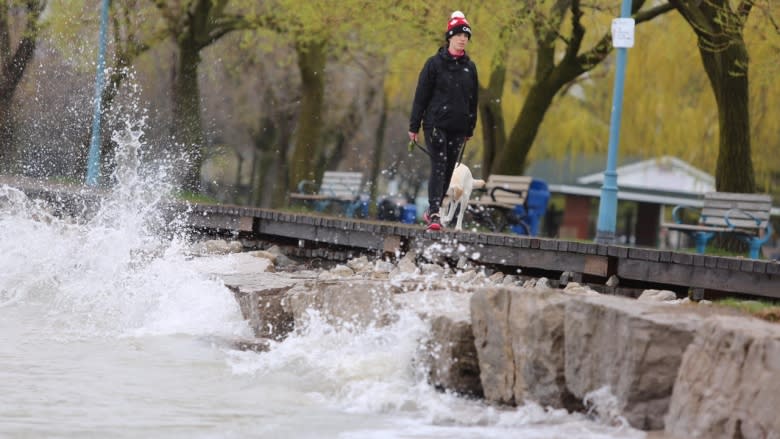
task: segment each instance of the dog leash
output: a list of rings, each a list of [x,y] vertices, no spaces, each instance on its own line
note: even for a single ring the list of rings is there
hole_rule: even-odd
[[[431,153],[423,146],[420,144],[415,140],[410,140],[409,144],[408,145],[408,150],[410,153],[413,152],[415,146],[417,147],[427,155],[431,158]]]
[[[408,144],[408,149],[409,153],[413,152],[415,146],[431,158],[431,153],[425,147],[420,144],[415,140],[411,140]],[[464,154],[467,140],[464,137],[464,140],[459,149],[460,149],[458,161],[455,163],[462,163],[462,158]]]
[[[462,145],[461,143],[459,157],[457,162],[455,162],[459,164],[462,163],[462,158],[464,153],[467,140],[464,136],[464,139]]]

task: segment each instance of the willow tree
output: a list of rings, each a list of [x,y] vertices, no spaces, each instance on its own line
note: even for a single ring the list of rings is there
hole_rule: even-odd
[[[0,171],[7,172],[13,169],[12,163],[14,154],[13,136],[12,103],[15,92],[23,78],[26,69],[35,52],[36,40],[38,36],[40,16],[46,4],[46,0],[0,0]],[[21,30],[17,35],[12,35],[16,23]],[[13,38],[17,40],[15,46],[12,42]]]
[[[288,186],[293,187],[303,180],[319,180],[323,171],[325,156],[323,136],[323,117],[325,97],[326,65],[329,61],[354,49],[359,45],[360,35],[366,28],[365,11],[370,10],[373,16],[380,17],[387,6],[366,0],[325,0],[313,2],[302,2],[295,0],[278,0],[265,3],[259,13],[259,26],[270,29],[289,41],[296,54],[297,67],[301,80],[301,99],[297,126],[289,161]]]
[[[719,146],[716,173],[716,190],[721,191],[751,193],[757,191],[751,153],[751,142],[749,100],[749,56],[743,33],[749,14],[758,1],[754,0],[743,0],[736,2],[734,8],[730,0],[669,0],[691,26],[698,39],[699,52],[714,94],[718,110],[719,134]],[[768,0],[764,4],[769,7]]]
[[[529,9],[519,11],[523,20],[527,19],[533,34],[535,59],[530,88],[517,117],[511,127],[504,144],[500,144],[502,137],[483,133],[486,140],[495,141],[495,145],[486,145],[485,153],[496,153],[483,159],[491,173],[518,174],[523,172],[527,157],[546,114],[556,96],[565,86],[603,62],[612,50],[611,35],[607,32],[598,37],[593,45],[587,48],[583,47],[586,30],[583,20],[584,14],[580,0],[555,0],[536,3],[524,3]],[[633,0],[632,15],[638,25],[673,9],[670,5],[665,3],[642,10],[645,0]],[[504,125],[504,116],[500,106],[494,106],[490,107],[492,126]],[[490,90],[503,90],[503,75],[496,75],[490,79],[497,82],[489,85]],[[564,31],[564,19],[569,16],[571,24],[568,35]],[[499,59],[494,59],[493,72],[503,67]],[[483,125],[483,132],[492,127]],[[511,33],[507,32],[507,37],[511,38]]]
[[[165,31],[174,42],[177,50],[172,89],[173,111],[173,127],[174,141],[182,147],[187,154],[188,161],[182,177],[182,185],[185,190],[196,192],[200,191],[200,173],[203,160],[203,133],[200,112],[200,95],[198,79],[198,70],[201,59],[200,55],[201,51],[232,31],[247,29],[251,27],[249,20],[236,9],[245,3],[239,0],[152,0],[165,21]]]

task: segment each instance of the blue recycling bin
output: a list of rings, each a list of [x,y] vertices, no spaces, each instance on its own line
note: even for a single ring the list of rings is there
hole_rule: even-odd
[[[413,203],[408,203],[402,207],[402,212],[401,219],[402,223],[408,224],[412,224],[416,223],[417,219],[417,206]]]
[[[530,236],[537,236],[539,231],[539,226],[541,219],[545,214],[550,198],[550,194],[547,183],[542,180],[533,179],[530,185],[526,201],[525,206],[521,205],[516,206],[513,213],[516,218],[522,218],[522,222],[518,224],[512,224],[510,227],[512,231],[517,234],[527,234]]]
[[[347,217],[351,218],[355,217],[360,218],[367,218],[369,213],[369,195],[361,194],[356,200],[350,203],[346,207],[346,212]]]

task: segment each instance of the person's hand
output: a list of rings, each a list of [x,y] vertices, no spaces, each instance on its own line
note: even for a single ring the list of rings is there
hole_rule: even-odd
[[[418,133],[409,131],[408,133],[410,141],[417,142],[418,140]]]

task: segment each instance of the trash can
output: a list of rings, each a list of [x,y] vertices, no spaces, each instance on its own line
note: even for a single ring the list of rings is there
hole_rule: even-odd
[[[530,229],[529,236],[537,236],[539,231],[539,225],[542,217],[545,215],[549,201],[551,195],[549,191],[548,186],[543,180],[533,179],[530,185],[526,202],[526,206],[527,214],[526,221]]]
[[[359,198],[359,205],[357,211],[357,217],[360,218],[368,218],[369,214],[369,202],[370,200],[368,196],[364,197]]]
[[[533,179],[530,185],[525,204],[515,206],[512,217],[517,219],[510,227],[513,233],[532,236],[537,236],[539,232],[539,226],[541,219],[545,214],[550,197],[550,193],[547,184],[542,180]]]
[[[367,218],[369,213],[369,203],[370,199],[368,195],[359,195],[356,200],[346,206],[346,213],[347,217],[352,218],[354,217],[359,218]]]
[[[401,197],[395,197],[389,196],[378,202],[378,206],[377,216],[379,220],[390,221],[401,221],[402,217],[402,206],[406,205],[406,200]]]
[[[402,207],[402,212],[401,221],[406,224],[412,224],[416,223],[417,219],[417,206],[412,203],[408,203]]]

